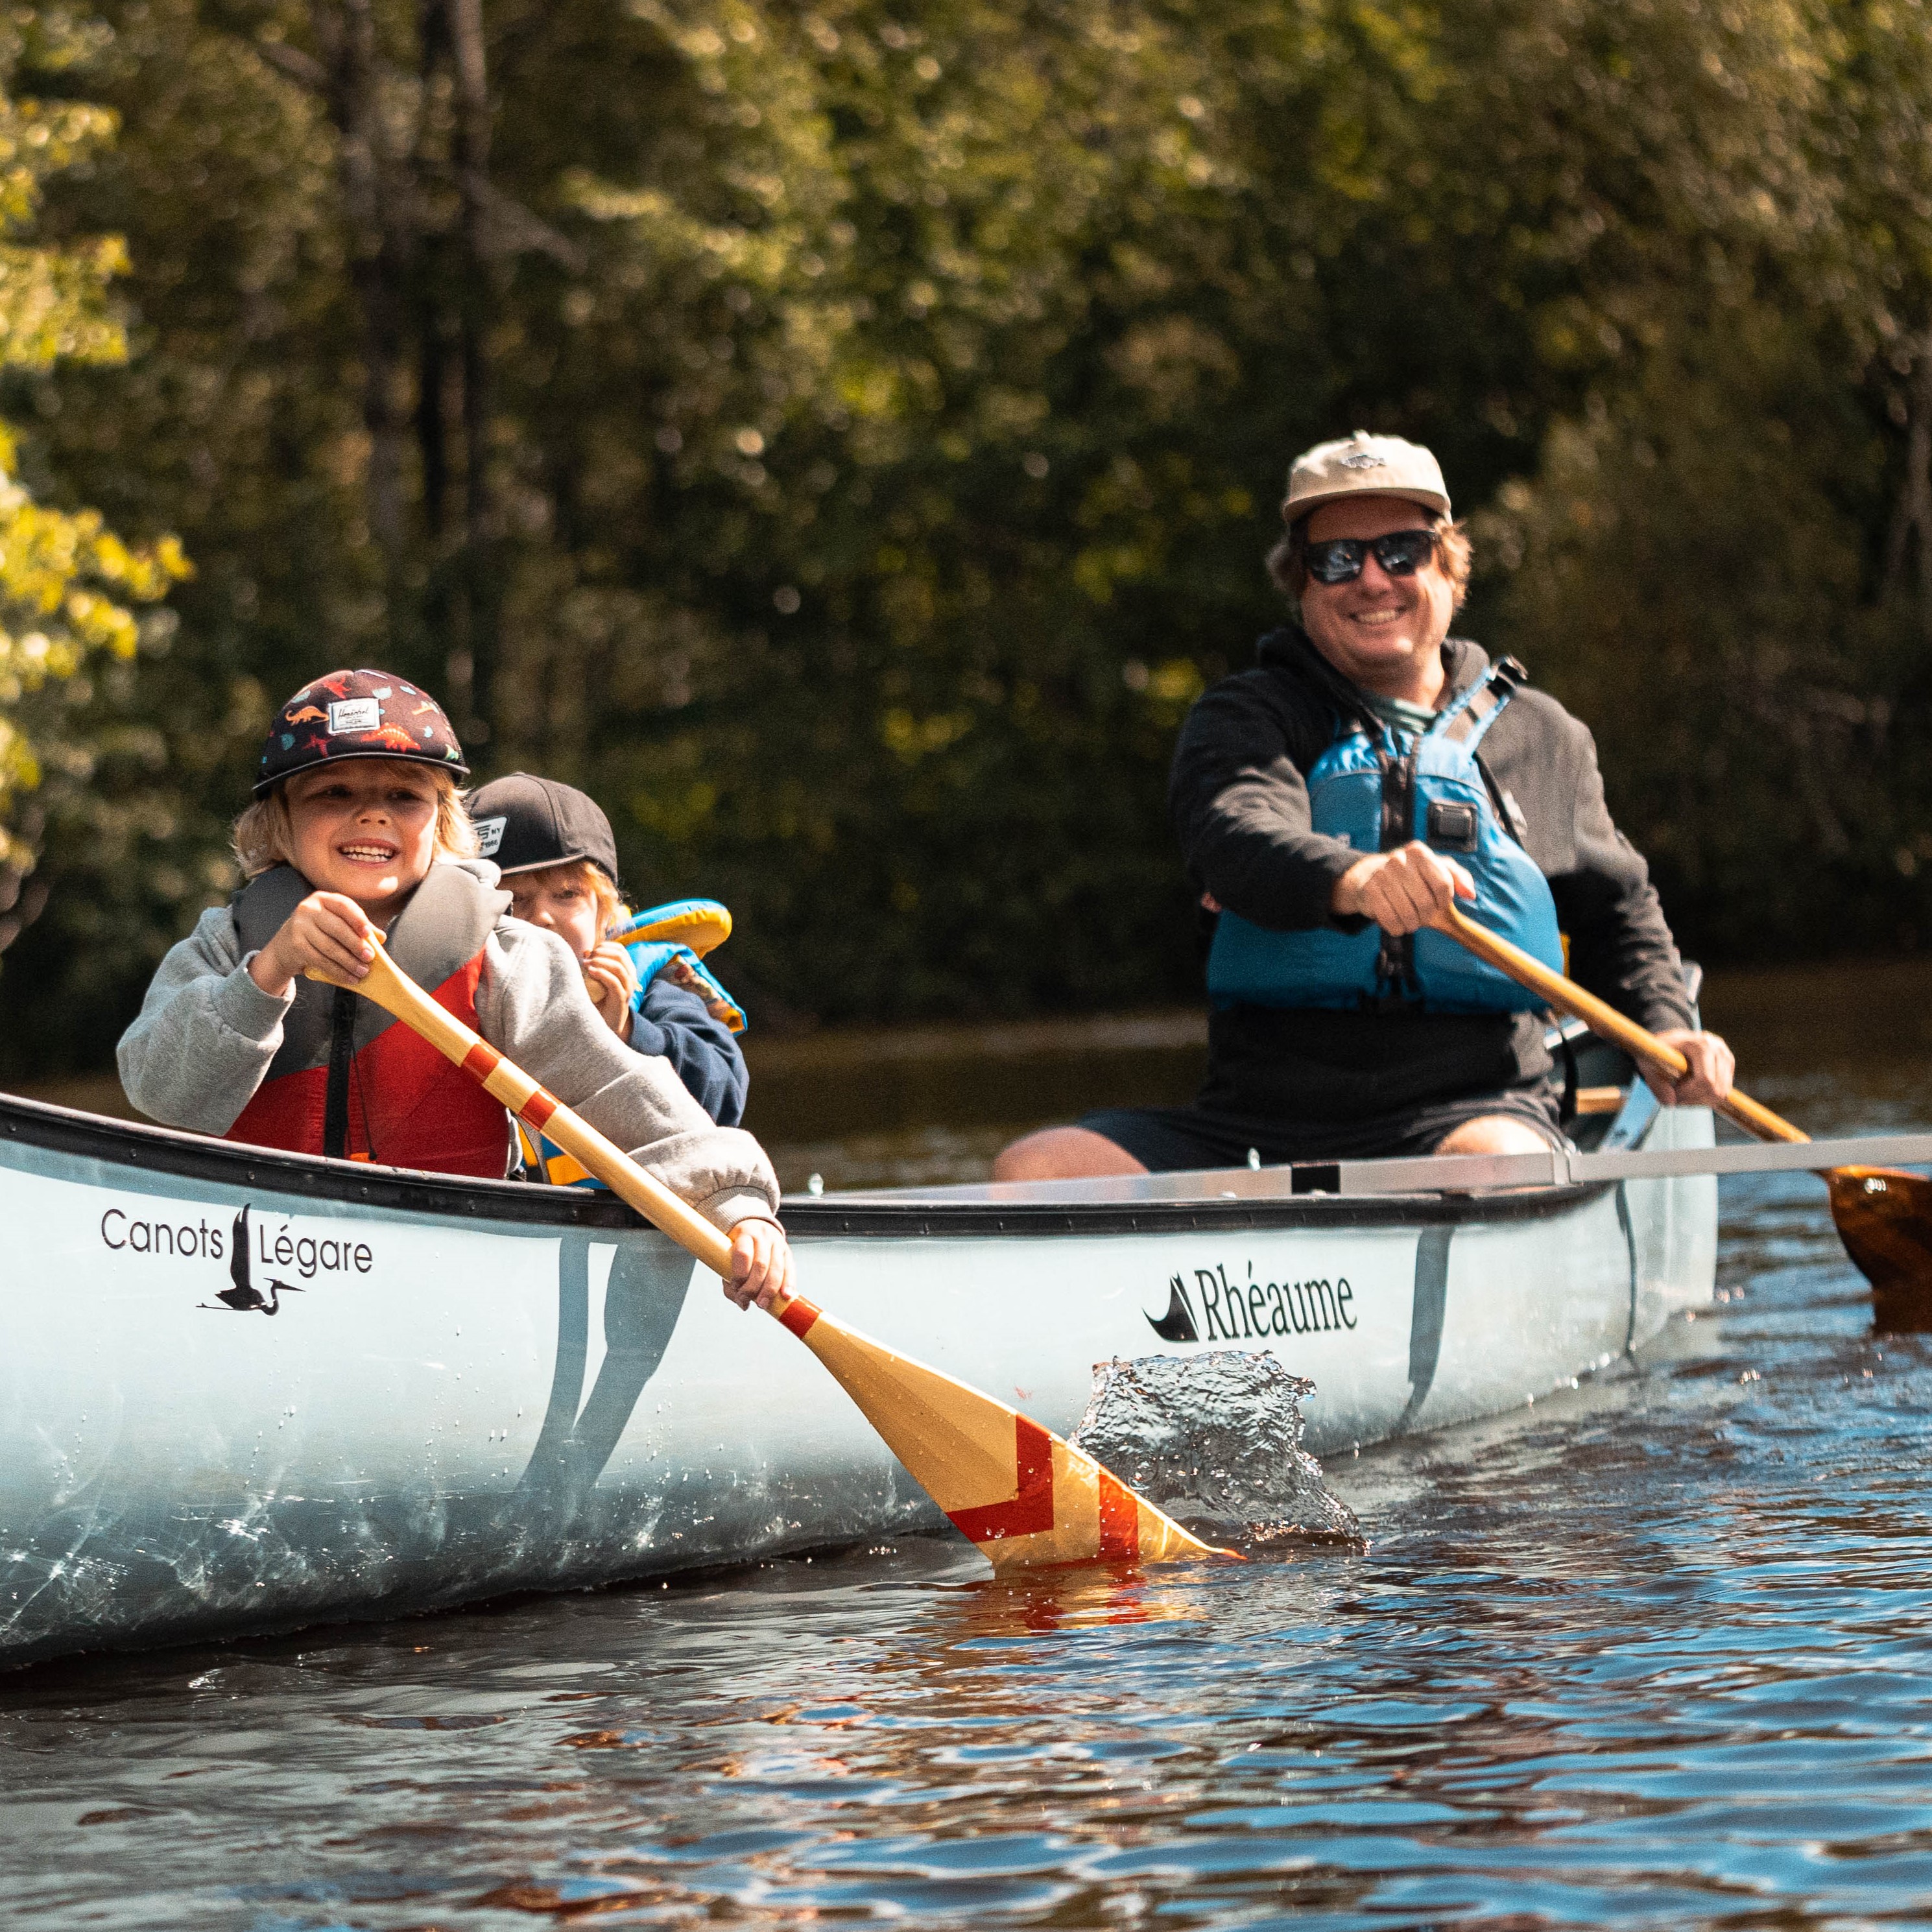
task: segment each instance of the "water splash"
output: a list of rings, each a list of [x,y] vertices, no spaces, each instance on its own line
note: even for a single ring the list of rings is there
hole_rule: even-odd
[[[1201,1536],[1251,1546],[1313,1541],[1364,1543],[1355,1514],[1326,1489],[1318,1462],[1300,1448],[1305,1424],[1300,1404],[1316,1384],[1287,1370],[1270,1352],[1222,1350],[1187,1357],[1166,1354],[1096,1364],[1093,1394],[1071,1441]]]

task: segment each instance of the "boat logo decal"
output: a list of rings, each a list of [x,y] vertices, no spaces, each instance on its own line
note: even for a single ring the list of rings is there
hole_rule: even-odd
[[[1196,1342],[1200,1339],[1198,1328],[1180,1276],[1177,1274],[1170,1279],[1168,1307],[1165,1315],[1159,1318],[1148,1314],[1145,1318],[1157,1337],[1171,1342]]]
[[[281,1293],[302,1292],[296,1286],[271,1277],[268,1296],[264,1297],[252,1281],[249,1238],[249,1205],[245,1204],[234,1218],[229,1263],[232,1286],[218,1292],[217,1304],[200,1303],[199,1308],[214,1310],[218,1307],[235,1312],[259,1312],[272,1317],[278,1314]]]
[[[319,1275],[368,1276],[375,1266],[375,1251],[368,1242],[334,1236],[296,1235],[290,1221],[251,1226],[250,1203],[236,1214],[226,1232],[201,1213],[195,1222],[143,1219],[117,1205],[104,1210],[98,1227],[104,1246],[118,1255],[168,1259],[204,1259],[226,1264],[231,1286],[216,1291],[216,1300],[195,1304],[214,1312],[279,1313],[283,1294],[302,1292]],[[258,1268],[266,1282],[266,1293],[256,1283]]]
[[[1170,1342],[1252,1340],[1265,1336],[1354,1330],[1358,1324],[1352,1288],[1346,1277],[1277,1282],[1257,1281],[1252,1262],[1250,1262],[1245,1282],[1230,1280],[1226,1265],[1194,1269],[1192,1297],[1179,1274],[1170,1277],[1168,1308],[1162,1316],[1145,1316],[1156,1336]]]

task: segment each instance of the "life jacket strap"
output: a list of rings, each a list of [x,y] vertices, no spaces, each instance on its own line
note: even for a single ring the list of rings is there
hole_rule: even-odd
[[[1393,758],[1378,746],[1377,755],[1382,776],[1379,850],[1390,852],[1408,843],[1412,836],[1416,760],[1413,749]],[[1364,1004],[1371,1010],[1384,1011],[1414,1003],[1413,938],[1382,932],[1376,966],[1376,992],[1363,995]]]
[[[349,988],[335,988],[331,1019],[324,1113],[322,1153],[330,1158],[347,1158],[350,1112],[350,1084],[354,1062],[357,994]]]
[[[1433,728],[1435,733],[1472,752],[1516,690],[1528,681],[1527,670],[1514,656],[1504,657],[1443,713]]]

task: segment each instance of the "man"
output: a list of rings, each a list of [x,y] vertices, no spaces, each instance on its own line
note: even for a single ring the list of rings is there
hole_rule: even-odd
[[[1694,1029],[1679,959],[1644,862],[1609,817],[1590,733],[1508,659],[1494,668],[1476,645],[1447,635],[1466,590],[1472,554],[1432,454],[1400,438],[1357,434],[1308,450],[1292,466],[1270,573],[1300,618],[1262,638],[1258,664],[1208,691],[1185,721],[1173,764],[1169,802],[1190,875],[1216,925],[1209,958],[1210,1052],[1206,1084],[1191,1107],[1106,1110],[1019,1140],[999,1156],[995,1178],[1036,1179],[1185,1169],[1304,1160],[1534,1150],[1563,1139],[1554,1072],[1534,998],[1436,929],[1451,904],[1560,968],[1564,939],[1574,976],[1679,1048],[1690,1069],[1677,1084],[1645,1074],[1666,1104],[1711,1106],[1730,1090],[1733,1060],[1720,1038]]]

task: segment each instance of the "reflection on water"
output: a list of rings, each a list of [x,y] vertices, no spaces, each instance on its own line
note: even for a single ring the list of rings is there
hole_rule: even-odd
[[[908,1923],[926,1928],[1796,1927],[1922,1922],[1932,1882],[1932,1340],[1876,1337],[1814,1180],[1791,1174],[1726,1181],[1720,1304],[1630,1365],[1508,1419],[1339,1460],[1327,1472],[1369,1540],[1273,1562],[994,1582],[970,1552],[918,1542],[694,1580],[250,1644],[46,1669],[0,1681],[0,1885],[13,1927],[500,1932],[538,1924]],[[1763,1097],[1821,1130],[1932,1124],[1924,1053],[1832,1041],[1814,982],[1784,1051],[1746,1058]]]

